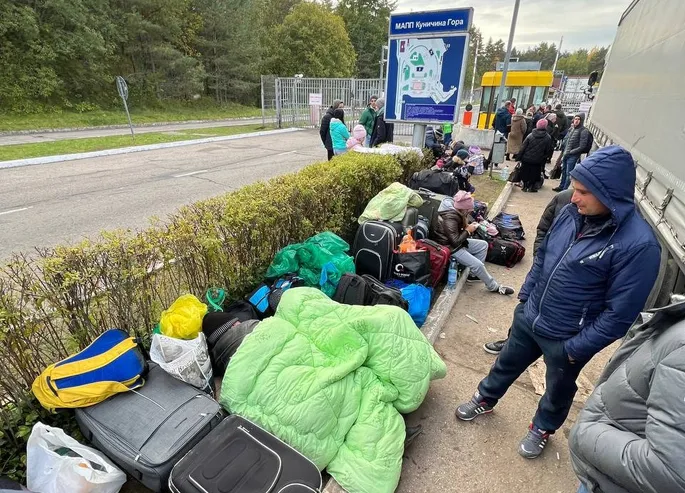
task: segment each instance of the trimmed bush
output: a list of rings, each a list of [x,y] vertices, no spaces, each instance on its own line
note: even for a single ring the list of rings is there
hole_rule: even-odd
[[[397,157],[362,154],[351,152],[325,163],[311,165],[298,172],[248,186],[231,193],[184,207],[166,221],[141,232],[121,231],[102,232],[98,240],[38,251],[34,255],[16,254],[0,271],[0,394],[4,406],[0,411],[0,474],[23,480],[26,442],[31,426],[39,419],[73,432],[75,428],[69,412],[49,416],[28,393],[33,380],[46,366],[83,348],[106,329],[116,327],[147,340],[163,309],[183,293],[191,293],[202,299],[208,287],[223,286],[231,299],[240,298],[260,282],[275,253],[288,244],[302,241],[321,231],[331,231],[351,242],[356,228],[356,219],[373,196],[394,181],[407,182],[411,174],[430,165],[430,157],[421,160],[411,153]]]

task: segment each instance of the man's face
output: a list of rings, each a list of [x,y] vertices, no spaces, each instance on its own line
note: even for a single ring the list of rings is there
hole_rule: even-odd
[[[596,216],[609,214],[610,210],[598,199],[581,183],[573,179],[571,181],[574,191],[571,202],[577,206],[580,214],[587,216]]]
[[[377,99],[376,98],[372,98],[370,101],[370,105],[372,108],[376,108],[377,107],[376,104]]]
[[[573,126],[577,128],[578,127],[580,126],[581,121],[580,117],[576,116],[573,120]]]
[[[344,104],[345,103],[341,102],[338,107],[338,108],[342,109],[344,108]]]

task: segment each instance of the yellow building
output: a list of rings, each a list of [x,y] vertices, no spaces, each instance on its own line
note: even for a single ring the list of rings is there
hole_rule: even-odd
[[[553,71],[509,71],[505,82],[504,101],[516,98],[516,107],[526,109],[533,105],[538,105],[547,100],[548,93],[553,81]],[[479,129],[491,128],[494,120],[494,114],[499,105],[497,99],[502,76],[502,71],[491,71],[484,74],[482,78],[482,94],[478,124]]]

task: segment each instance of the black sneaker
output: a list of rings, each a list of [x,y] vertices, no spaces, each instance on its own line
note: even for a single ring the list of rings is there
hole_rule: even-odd
[[[548,441],[550,434],[544,430],[540,430],[531,423],[528,433],[520,442],[518,451],[521,456],[528,459],[534,459],[541,455]]]
[[[500,285],[498,289],[492,292],[494,292],[503,295],[510,295],[514,294],[515,290],[511,287]]]
[[[554,192],[560,192],[563,190],[559,187],[556,187],[552,189]]]
[[[493,411],[493,407],[489,406],[482,398],[479,393],[475,393],[471,400],[458,406],[455,412],[457,418],[464,421],[470,421],[482,414],[488,414]]]
[[[481,281],[477,276],[470,274],[469,275],[466,282],[468,283],[472,283],[481,282]]]
[[[483,345],[484,351],[490,354],[497,355],[499,354],[506,343],[508,339],[503,339],[505,340],[501,340],[487,343]]]

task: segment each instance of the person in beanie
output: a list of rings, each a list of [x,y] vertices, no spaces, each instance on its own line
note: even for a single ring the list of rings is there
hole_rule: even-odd
[[[350,137],[347,141],[346,145],[348,150],[359,147],[359,146],[363,146],[368,136],[367,137],[366,131],[363,125],[357,124],[353,129],[352,135]]]
[[[506,159],[510,160],[511,156],[519,153],[525,133],[526,133],[527,125],[523,114],[523,110],[518,108],[511,120],[511,125],[507,143]]]
[[[363,126],[366,132],[365,146],[370,148],[371,135],[373,131],[376,113],[376,102],[378,98],[375,94],[370,99],[368,104],[366,108],[362,113],[359,120],[359,124]]]
[[[329,162],[334,156],[333,146],[330,133],[330,124],[334,110],[344,107],[343,101],[339,100],[334,100],[332,105],[328,108],[321,121],[320,126],[320,137],[327,151]]]
[[[443,200],[439,208],[438,222],[435,233],[436,241],[452,249],[452,255],[460,265],[471,268],[469,280],[474,281],[481,280],[485,285],[488,291],[504,295],[510,295],[514,293],[513,288],[502,285],[490,275],[484,264],[488,249],[488,243],[483,240],[472,238],[473,234],[480,225],[476,222],[470,221],[469,213],[474,210],[474,201],[470,193],[460,190],[453,198],[447,198]]]
[[[546,161],[551,157],[554,151],[554,147],[551,139],[546,130],[548,123],[546,119],[541,119],[536,126],[536,128],[525,140],[521,146],[517,158],[522,164],[520,175],[520,179],[523,183],[523,192],[538,192],[536,186],[539,186]]]
[[[377,109],[370,143],[370,147],[375,147],[381,144],[394,142],[393,141],[394,124],[385,122],[385,98],[377,98],[376,105]]]
[[[551,435],[562,426],[567,417],[577,390],[576,380],[583,367],[598,352],[624,336],[644,306],[659,272],[661,249],[652,229],[641,216],[634,203],[636,174],[634,161],[630,153],[620,146],[610,146],[597,151],[575,168],[571,175],[574,189],[571,204],[563,209],[548,232],[534,259],[534,263],[518,296],[520,302],[514,312],[511,334],[487,376],[482,380],[472,398],[457,407],[456,415],[459,420],[469,421],[483,414],[490,413],[512,384],[535,361],[542,355],[546,363],[546,388],[526,436],[519,442],[518,453],[525,458],[536,458],[542,453]]]

